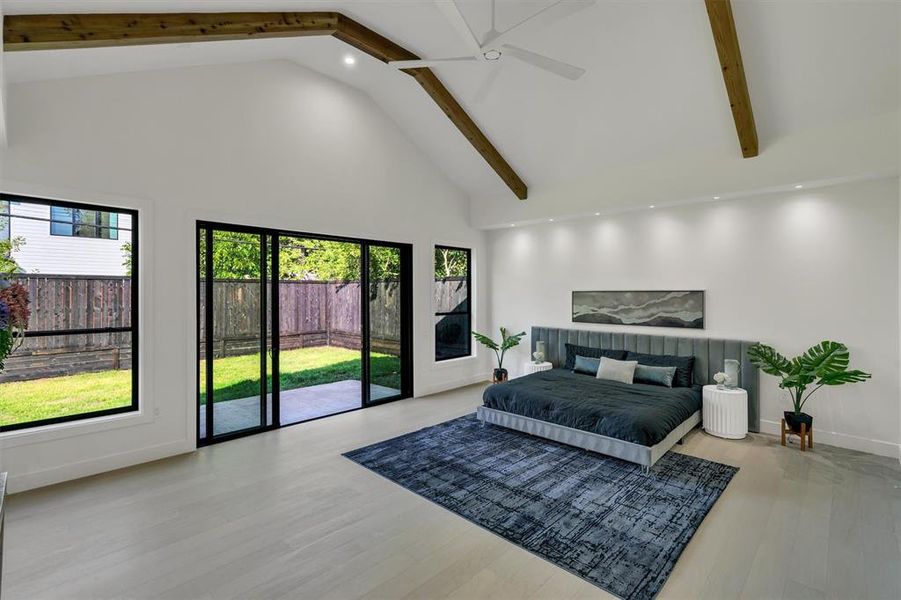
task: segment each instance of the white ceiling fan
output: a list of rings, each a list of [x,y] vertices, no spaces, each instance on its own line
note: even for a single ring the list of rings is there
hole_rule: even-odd
[[[567,16],[595,4],[594,0],[559,0],[501,33],[495,27],[495,0],[490,1],[491,20],[490,29],[481,41],[470,28],[454,0],[435,0],[436,5],[467,45],[472,54],[457,57],[416,60],[392,61],[388,64],[400,69],[438,66],[455,63],[480,63],[484,66],[495,66],[508,57],[516,59],[532,66],[571,80],[579,79],[586,71],[582,68],[539,54],[509,43],[518,39],[523,39],[530,32],[553,23]],[[484,96],[496,77],[498,70],[493,68],[477,93],[477,97]]]

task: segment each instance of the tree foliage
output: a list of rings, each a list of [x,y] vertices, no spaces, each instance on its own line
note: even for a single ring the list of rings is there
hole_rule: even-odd
[[[19,251],[25,244],[24,238],[20,237],[17,237],[7,240],[0,241],[0,278],[7,279],[13,275],[24,272],[13,257],[13,253]]]
[[[280,240],[279,263],[279,277],[286,280],[361,281],[361,247],[358,243],[329,240],[285,237]],[[260,240],[259,235],[224,231],[213,231],[213,253],[214,279],[258,279],[260,275]],[[369,259],[370,271],[369,275],[372,282],[385,281],[398,281],[400,274],[400,252],[396,248],[371,245]],[[201,268],[205,273],[205,256],[201,251]],[[266,265],[271,265],[271,250]]]
[[[123,261],[122,266],[125,267],[127,276],[131,278],[133,266],[132,253],[132,246],[131,242],[126,242],[122,244],[121,249],[123,257]]]
[[[465,250],[443,247],[435,247],[434,265],[435,271],[434,276],[435,280],[442,280],[454,277],[466,277],[468,268],[468,254]]]

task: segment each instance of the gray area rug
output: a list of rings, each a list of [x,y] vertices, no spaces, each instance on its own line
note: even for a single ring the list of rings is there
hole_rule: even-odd
[[[369,469],[615,595],[629,600],[652,598],[659,592],[691,537],[738,469],[674,452],[667,453],[646,476],[638,465],[491,425],[482,426],[472,414],[346,453],[348,458]]]

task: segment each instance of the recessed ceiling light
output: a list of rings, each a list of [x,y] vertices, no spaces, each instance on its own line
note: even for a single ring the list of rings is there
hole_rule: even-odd
[[[650,210],[651,209],[654,209],[655,207],[655,205],[649,205]]]
[[[714,201],[715,200],[718,200],[722,197],[718,196],[713,196]]]
[[[549,222],[554,222],[554,220],[555,219],[551,218],[550,217]]]
[[[515,227],[515,224],[511,224],[508,226],[512,227]]]
[[[795,189],[802,189],[803,187],[803,185],[799,184],[794,186]]]
[[[600,216],[601,213],[600,212],[596,212],[595,215],[596,216]]]
[[[344,64],[350,66],[355,64],[356,63],[356,59],[354,56],[350,55],[346,55],[343,59]]]

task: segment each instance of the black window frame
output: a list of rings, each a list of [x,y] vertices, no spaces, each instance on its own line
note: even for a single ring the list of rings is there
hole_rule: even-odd
[[[126,327],[115,327],[26,331],[25,338],[78,335],[86,335],[102,333],[129,333],[131,340],[131,403],[126,406],[6,425],[0,425],[0,433],[35,428],[62,423],[94,419],[112,415],[139,411],[139,368],[140,358],[139,343],[140,303],[139,226],[139,210],[133,209],[96,205],[12,194],[0,193],[0,201],[31,203],[50,207],[55,206],[73,209],[122,214],[131,216],[131,228],[116,227],[131,232],[131,324]],[[21,217],[33,220],[33,217]]]
[[[438,347],[437,322],[432,324],[434,339],[434,359],[436,363],[470,357],[473,355],[472,336],[473,327],[472,322],[473,299],[472,278],[472,249],[442,244],[434,244],[432,256],[432,269],[433,275],[435,268],[435,254],[439,249],[465,252],[467,261],[466,276],[467,296],[466,311],[453,311],[445,312],[435,310],[434,318],[445,316],[458,315],[466,315],[466,319],[468,332],[466,336],[466,353],[438,357]],[[431,295],[434,299],[434,288]]]
[[[118,215],[122,213],[118,210],[106,210],[73,208],[64,203],[54,202],[50,206],[49,232],[51,236],[58,237],[89,239],[96,239],[118,241],[120,228]],[[84,223],[76,220],[76,211],[94,212],[94,223]],[[70,219],[66,220],[54,216],[54,208],[70,209]],[[108,213],[111,217],[116,214],[116,226],[102,224],[101,213]],[[63,225],[71,228],[71,233],[62,233],[54,232],[54,225]],[[92,230],[94,235],[79,235],[77,232],[85,229]],[[102,236],[102,230],[107,230],[107,237]]]

